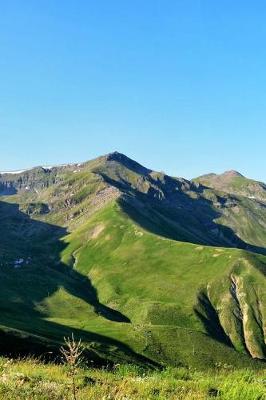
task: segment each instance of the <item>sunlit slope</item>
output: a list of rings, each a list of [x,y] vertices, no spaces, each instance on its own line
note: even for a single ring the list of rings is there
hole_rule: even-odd
[[[266,255],[266,211],[265,204],[258,196],[241,195],[228,187],[221,191],[224,187],[212,188],[181,178],[176,178],[146,168],[122,154],[115,152],[85,163],[45,169],[39,167],[21,174],[5,175],[0,175],[0,194],[3,200],[20,204],[20,210],[37,219],[73,230],[89,218],[96,211],[112,200],[118,198],[125,212],[130,213],[130,217],[144,228],[163,236],[176,240],[198,244],[240,248]],[[229,174],[229,182],[239,179],[250,182],[245,178]],[[265,185],[257,182],[262,191]]]
[[[256,181],[252,179],[247,178],[236,171],[227,171],[222,174],[209,174],[201,176],[194,180],[208,187],[229,193],[233,194],[240,195],[253,199],[257,199],[259,201],[266,202],[266,187],[265,183]]]
[[[155,351],[156,358],[165,358],[168,347],[171,347],[169,358],[176,362],[182,343],[176,343],[172,335],[179,335],[186,344],[188,353],[197,347],[199,352],[201,347],[200,343],[208,341],[225,344],[256,358],[264,358],[265,354],[264,332],[266,306],[265,257],[248,254],[242,251],[200,246],[170,240],[148,233],[137,226],[123,213],[116,203],[102,211],[88,223],[65,238],[68,245],[62,253],[63,262],[72,266],[81,274],[89,277],[93,285],[97,289],[100,302],[120,312],[130,319],[132,328],[145,342],[145,347],[140,351]]]
[[[1,265],[1,324],[3,331],[17,330],[17,336],[38,344],[44,340],[58,346],[63,336],[72,332],[83,340],[93,350],[93,357],[118,361],[128,360],[144,362],[139,355],[144,355],[147,359],[166,364],[181,364],[205,367],[221,362],[242,366],[252,362],[248,357],[240,354],[250,354],[254,357],[263,357],[263,322],[265,318],[265,297],[264,257],[250,255],[238,250],[199,246],[170,240],[148,232],[137,225],[124,213],[117,202],[113,201],[70,234],[55,231],[49,242],[47,227],[36,221],[34,227],[39,239],[43,228],[42,241],[31,239],[31,246],[22,240],[9,248],[6,258],[7,265]],[[17,259],[19,253],[24,259],[30,251],[33,262],[15,269],[7,261]],[[20,224],[26,234],[27,220],[20,214]],[[242,301],[246,298],[249,304]],[[31,220],[29,226],[33,229]]]
[[[119,153],[114,153],[86,163],[49,169],[37,168],[19,175],[1,176],[0,221],[0,351],[23,350],[27,352],[47,352],[47,347],[58,348],[64,336],[74,334],[82,339],[91,350],[90,356],[97,362],[108,361],[158,362],[165,364],[181,364],[205,367],[220,362],[241,366],[256,362],[251,359],[265,359],[265,257],[259,253],[265,253],[266,217],[265,206],[258,200],[217,191],[181,178],[174,178],[148,169]]]
[[[121,204],[126,212],[130,212],[130,216],[139,224],[155,233],[177,240],[209,245],[240,248],[259,253],[266,254],[266,211],[265,204],[256,196],[241,196],[239,192],[222,191],[218,188],[210,188],[199,183],[180,178],[169,177],[163,173],[149,170],[123,155],[118,153],[113,153],[104,158],[99,159],[98,163],[90,167],[92,171],[103,178],[106,183],[119,190],[124,195]],[[266,185],[254,182],[262,188]],[[128,208],[128,204],[134,207]]]

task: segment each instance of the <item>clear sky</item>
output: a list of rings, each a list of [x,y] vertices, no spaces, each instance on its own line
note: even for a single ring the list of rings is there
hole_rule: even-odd
[[[266,181],[265,155],[266,138],[266,3],[261,0],[222,0],[133,0],[63,0],[14,0],[0,2],[0,170],[18,169],[31,166],[83,161],[116,150],[124,153],[147,166],[176,176],[193,177],[205,173],[235,169],[253,178]]]

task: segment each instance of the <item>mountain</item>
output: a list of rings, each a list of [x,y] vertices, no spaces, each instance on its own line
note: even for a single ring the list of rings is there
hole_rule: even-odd
[[[266,203],[260,198],[250,198],[239,192],[213,188],[200,180],[190,181],[150,170],[122,154],[115,152],[84,163],[45,168],[39,167],[18,173],[0,174],[0,275],[0,309],[0,350],[19,353],[56,351],[65,336],[72,333],[86,344],[89,357],[97,363],[128,361],[149,364],[187,365],[204,368],[221,362],[237,366],[260,365],[260,360],[265,360],[266,278]]]
[[[240,174],[239,172],[231,170],[232,171],[227,171],[222,174],[212,174],[204,175],[200,177],[194,180],[208,187],[225,192],[243,196],[260,201],[266,202],[266,184],[247,178]]]

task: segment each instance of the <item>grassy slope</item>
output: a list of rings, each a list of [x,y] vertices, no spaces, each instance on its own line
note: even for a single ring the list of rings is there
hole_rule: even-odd
[[[152,231],[164,236],[179,240],[210,245],[218,245],[245,248],[251,251],[266,254],[265,246],[266,236],[265,226],[266,222],[265,204],[259,201],[242,196],[223,192],[201,186],[197,187],[194,183],[181,179],[172,178],[163,174],[148,170],[138,165],[131,165],[131,160],[112,160],[97,163],[92,170],[101,176],[112,185],[121,189],[127,195],[127,201],[135,203],[136,199],[141,203],[136,204],[137,215],[129,214],[135,221],[147,229],[148,218],[153,224]],[[145,218],[138,219],[140,212]]]
[[[135,355],[130,353],[129,348],[154,360],[164,363],[178,364],[182,363],[203,367],[220,361],[239,365],[249,365],[251,361],[208,335],[194,312],[199,289],[204,289],[208,283],[226,279],[230,271],[242,256],[241,251],[212,248],[172,241],[149,233],[136,226],[121,210],[117,203],[113,202],[72,233],[60,239],[61,262],[56,268],[47,266],[40,259],[35,265],[9,270],[5,274],[2,268],[1,291],[2,325],[39,335],[58,343],[64,335],[73,331],[87,343],[93,342],[93,346],[100,355],[106,358],[108,351],[115,360],[123,358],[125,353],[133,360]],[[113,310],[130,319],[131,323],[121,321]],[[127,346],[120,346],[121,342]]]
[[[213,190],[215,190],[217,195],[224,196],[227,192],[232,198],[232,202],[236,205],[230,210],[217,219],[217,222],[231,227],[238,236],[247,243],[265,247],[265,228],[266,224],[265,217],[266,187],[264,183],[249,179],[241,175],[230,174],[230,172],[219,175],[211,174],[194,179],[194,181],[211,188],[210,194],[213,195]]]
[[[119,310],[131,320],[131,326],[90,319],[85,323],[86,317],[82,315],[80,323],[83,329],[93,330],[99,333],[105,333],[134,346],[138,352],[142,352],[161,362],[203,364],[207,360],[216,362],[221,358],[233,361],[236,354],[220,343],[206,336],[206,331],[194,311],[197,301],[197,296],[200,289],[205,290],[208,285],[221,293],[213,303],[222,301],[225,289],[229,292],[229,274],[245,262],[246,255],[242,251],[206,247],[176,242],[147,233],[135,225],[122,213],[118,205],[115,203],[100,212],[89,222],[64,239],[69,244],[62,253],[62,258],[65,264],[73,265],[73,253],[76,259],[75,268],[78,272],[90,278],[92,283],[97,289],[100,302]],[[252,277],[259,289],[263,294],[264,283],[261,273],[256,268],[257,260],[252,255]],[[53,300],[55,312],[52,318],[58,319],[58,300],[56,295]],[[235,334],[233,327],[228,325],[228,336],[233,330],[232,339]],[[234,344],[238,343],[236,337]],[[98,230],[98,235],[93,234]],[[223,285],[220,290],[221,281]]]
[[[1,267],[1,325],[44,337],[57,345],[64,335],[74,331],[76,336],[81,336],[86,343],[90,343],[96,353],[105,358],[137,360],[137,352],[159,362],[173,364],[186,364],[202,367],[209,366],[221,361],[239,366],[254,364],[249,358],[233,350],[227,343],[232,343],[241,353],[246,352],[261,358],[264,354],[263,326],[265,319],[265,257],[248,254],[239,250],[210,247],[174,241],[145,231],[141,226],[145,226],[145,216],[139,214],[137,226],[116,201],[110,202],[117,194],[110,192],[104,180],[98,175],[83,170],[74,174],[68,171],[63,172],[58,184],[49,187],[38,194],[30,193],[3,198],[12,203],[19,203],[22,212],[15,213],[12,230],[9,220],[1,222],[2,249],[6,259]],[[137,186],[144,193],[152,188],[150,183],[138,175],[144,171],[133,172],[120,166],[110,164],[104,172],[109,172],[109,178]],[[28,211],[29,204],[36,204],[37,200],[43,204],[49,203],[55,212],[42,215],[31,215],[30,221],[24,221],[23,213]],[[17,269],[12,268],[10,262],[22,256],[26,257],[30,254],[33,261],[27,266]],[[103,164],[98,160],[89,164],[89,168],[98,169]],[[242,229],[244,222],[236,211],[236,225]],[[55,232],[48,229],[47,222],[58,225]],[[233,221],[231,208],[227,220]],[[73,232],[69,234],[62,226],[67,226]],[[247,234],[251,236],[256,220]],[[185,215],[184,224],[190,222]],[[162,175],[158,179],[166,179]]]

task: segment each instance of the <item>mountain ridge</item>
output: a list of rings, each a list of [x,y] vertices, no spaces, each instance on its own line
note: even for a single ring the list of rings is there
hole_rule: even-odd
[[[112,159],[118,161],[127,160],[128,162],[138,164],[138,166],[145,169],[150,172],[154,170],[145,167],[140,163],[136,162],[133,158],[129,157],[125,154],[115,150],[115,151],[106,154],[95,158],[91,160],[87,161],[74,162],[68,163],[48,165],[38,165],[27,168],[24,168],[16,170],[4,171],[0,171],[0,175],[5,175],[14,174],[16,175],[33,170],[37,168],[43,168],[44,170],[49,169],[65,167],[74,167],[74,166],[78,167],[92,161],[105,158],[110,160]],[[189,180],[191,181],[203,178],[209,176],[221,176],[225,175],[238,176],[243,177],[247,179],[243,174],[238,171],[233,169],[229,169],[220,174],[212,172],[201,175],[199,177],[190,179],[184,177],[183,179]],[[179,178],[181,176],[172,175],[165,173],[164,174],[171,177]],[[264,181],[259,181],[254,179],[249,179],[261,183]]]

